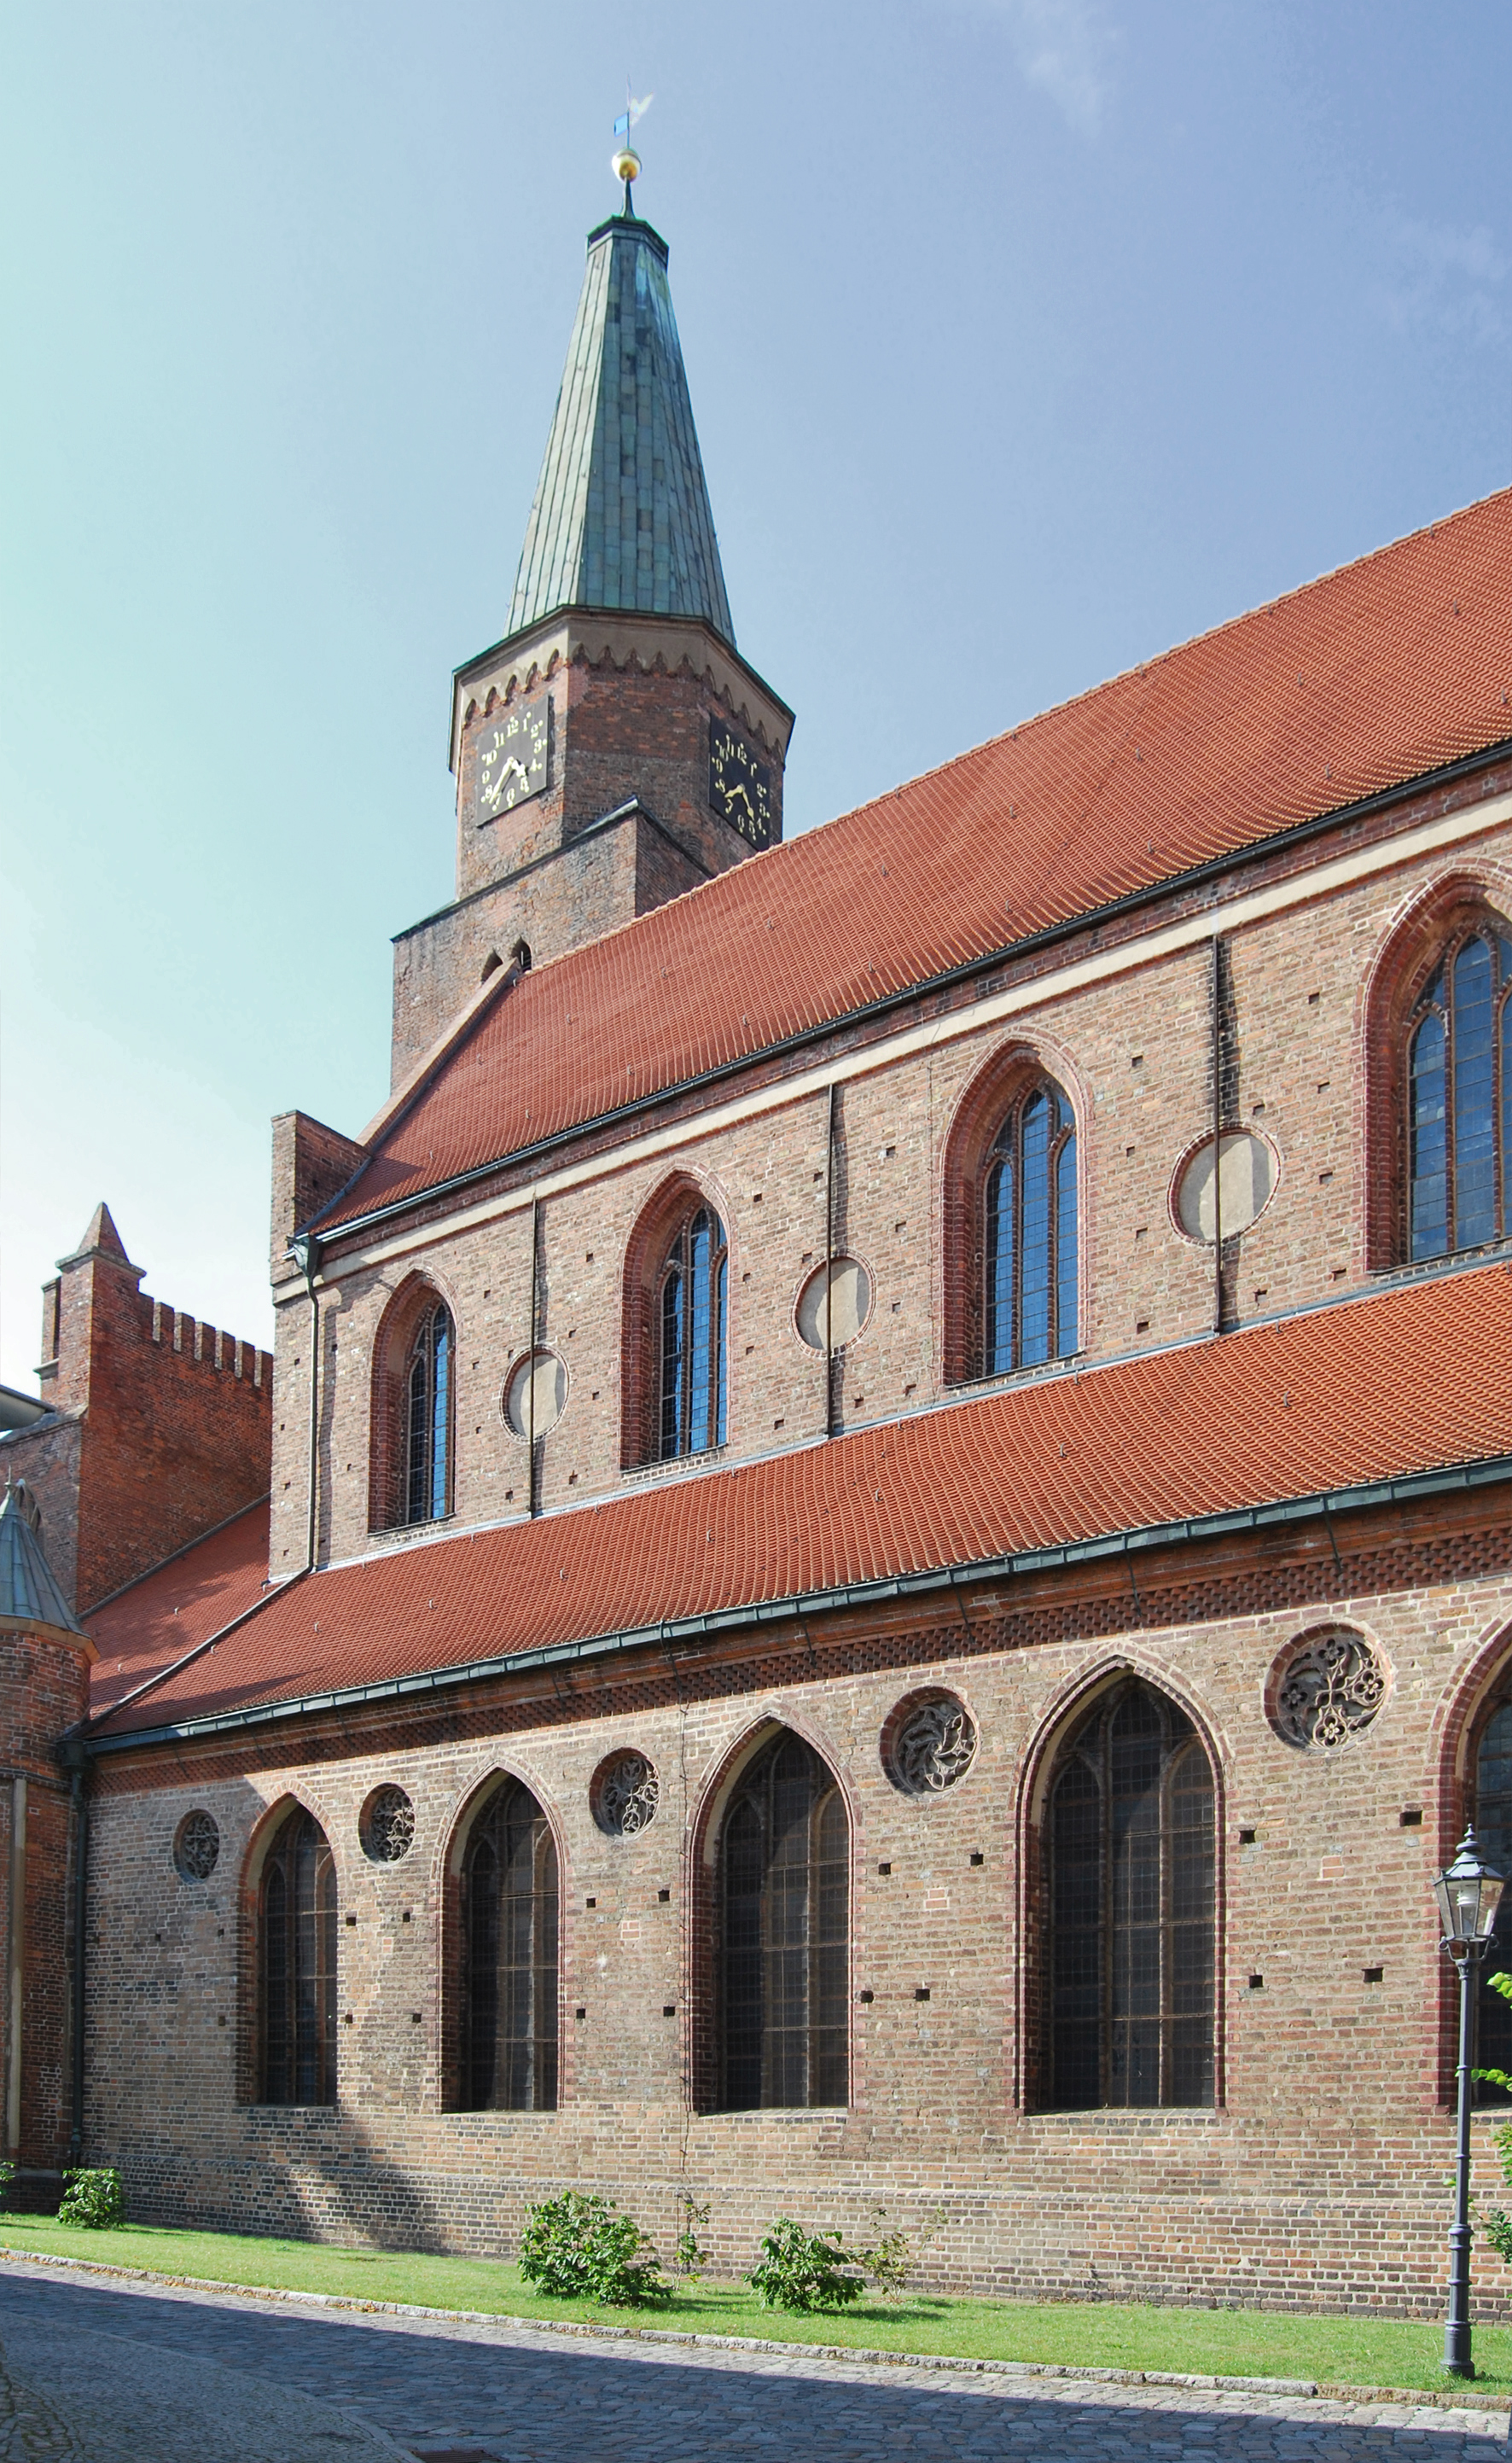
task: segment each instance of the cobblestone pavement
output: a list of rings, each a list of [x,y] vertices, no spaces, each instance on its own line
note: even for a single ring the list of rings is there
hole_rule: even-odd
[[[1420,2407],[1048,2380],[1021,2381],[960,2372],[560,2337],[523,2329],[356,2315],[225,2295],[102,2285],[99,2278],[9,2263],[0,2267],[0,2351],[22,2397],[0,2421],[0,2460],[65,2457],[84,2463],[364,2463],[394,2452],[455,2463],[602,2463],[608,2455],[667,2463],[986,2463],[986,2458],[1030,2458],[1039,2463],[1503,2463],[1505,2417]],[[81,2385],[93,2386],[97,2422],[80,2425],[69,2408]],[[299,2400],[311,2406],[306,2444],[291,2410]],[[74,2354],[59,2379],[37,2365]]]

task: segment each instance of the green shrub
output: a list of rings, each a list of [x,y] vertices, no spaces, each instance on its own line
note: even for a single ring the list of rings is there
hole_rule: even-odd
[[[855,2300],[864,2288],[860,2262],[844,2250],[842,2234],[809,2235],[793,2218],[778,2217],[761,2245],[762,2257],[748,2278],[763,2306],[803,2313],[838,2307]]]
[[[127,2215],[120,2173],[116,2168],[75,2168],[64,2171],[64,2180],[72,2185],[66,2190],[58,2209],[58,2220],[103,2230],[124,2224]]]
[[[530,2208],[518,2251],[521,2273],[538,2291],[551,2297],[594,2299],[610,2305],[638,2305],[664,2300],[672,2289],[662,2275],[651,2242],[631,2216],[619,2212],[614,2201],[571,2191]]]
[[[702,2247],[697,2236],[699,2229],[708,2226],[711,2211],[711,2204],[700,2205],[685,2191],[678,2201],[683,2212],[683,2228],[675,2244],[675,2263],[680,2274],[691,2280],[696,2280],[706,2271],[707,2254]]]
[[[912,2267],[912,2247],[906,2233],[896,2231],[884,2236],[874,2246],[857,2252],[857,2260],[871,2282],[888,2299],[900,2298],[907,2286]]]
[[[0,2211],[10,2206],[16,2177],[16,2165],[8,2159],[0,2159]]]

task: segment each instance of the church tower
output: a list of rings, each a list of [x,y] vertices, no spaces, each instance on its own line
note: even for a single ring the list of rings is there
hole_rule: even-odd
[[[398,1085],[494,970],[543,963],[655,907],[781,838],[783,769],[793,715],[738,653],[670,294],[665,240],[634,211],[628,178],[623,211],[590,232],[581,295],[502,641],[458,669],[454,682],[450,759],[457,780],[457,899],[396,939],[393,1077]]]

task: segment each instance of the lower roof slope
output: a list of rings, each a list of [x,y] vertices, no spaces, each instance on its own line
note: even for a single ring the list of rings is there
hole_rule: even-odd
[[[630,925],[514,980],[500,972],[501,992],[381,1135],[367,1165],[317,1223],[323,1232],[779,1043],[1090,911],[1512,738],[1512,490],[1506,490],[1131,671],[832,823],[753,858]]]
[[[712,1614],[1394,1478],[1512,1455],[1512,1265],[1494,1264],[1094,1370],[1066,1373],[725,1471],[669,1479],[598,1505],[454,1536],[331,1569],[285,1586],[219,1646],[113,1713],[105,1675],[97,1697],[104,1734],[136,1732]]]
[[[270,1505],[266,1498],[145,1574],[88,1617],[88,1629],[99,1654],[92,1678],[91,1710],[95,1718],[206,1642],[225,1625],[255,1604],[268,1588]]]

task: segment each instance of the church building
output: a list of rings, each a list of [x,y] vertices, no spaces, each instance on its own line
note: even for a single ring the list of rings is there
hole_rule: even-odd
[[[271,1363],[235,1346],[207,1366],[138,1286],[107,1213],[80,1251],[121,1357],[180,1357],[185,1460],[117,1500],[135,1535],[97,1578],[64,1472],[93,1423],[61,1407],[0,1438],[15,1479],[0,1526],[8,1755],[47,1817],[22,1839],[11,1779],[8,2142],[26,2168],[118,2162],[140,2218],[512,2256],[528,2205],[571,2185],[618,2198],[669,2254],[692,2202],[718,2272],[743,2273],[771,2219],[910,2236],[923,2281],[993,2292],[1424,2309],[1444,2281],[1458,1994],[1429,1886],[1469,1821],[1512,1864],[1512,490],[1468,507],[785,843],[782,779],[794,714],[738,650],[659,233],[626,205],[596,229],[504,633],[453,678],[456,898],[396,937],[391,1098],[358,1135],[292,1111],[274,1124]],[[1512,2008],[1485,1994],[1480,2059],[1512,2065]],[[1501,2101],[1476,2120],[1478,2183],[1490,2191]],[[1477,2296],[1503,2307],[1501,2261],[1479,2253]]]

